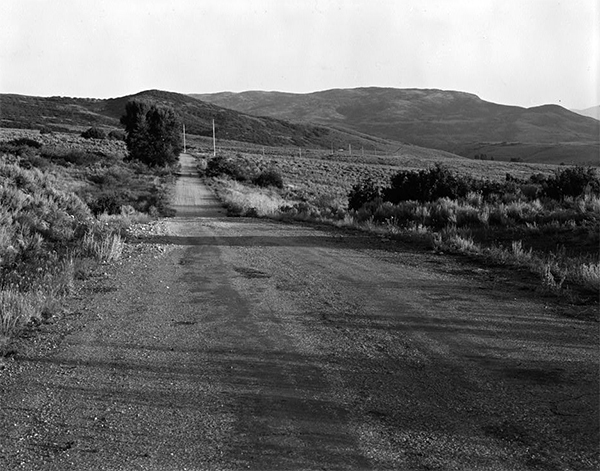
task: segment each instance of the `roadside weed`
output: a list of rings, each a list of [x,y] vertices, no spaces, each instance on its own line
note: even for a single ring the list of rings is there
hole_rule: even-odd
[[[7,336],[11,335],[33,319],[40,319],[42,310],[44,297],[39,291],[30,292],[25,294],[11,289],[0,290],[0,335]]]
[[[541,271],[542,287],[548,291],[554,293],[559,293],[567,276],[567,272],[564,270],[560,270],[554,263],[546,263],[542,264]]]
[[[92,231],[88,231],[85,235],[82,243],[84,254],[94,257],[97,260],[101,262],[111,262],[120,259],[124,246],[124,242],[121,236],[117,233],[112,232],[96,234]]]

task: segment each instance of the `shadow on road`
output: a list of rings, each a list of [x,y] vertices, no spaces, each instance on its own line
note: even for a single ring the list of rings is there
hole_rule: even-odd
[[[375,242],[372,238],[356,236],[352,237],[345,236],[343,240],[339,237],[325,236],[235,236],[229,237],[225,236],[158,236],[140,239],[139,242],[153,244],[168,244],[182,246],[191,246],[262,247],[268,246],[279,247],[296,247],[343,246],[360,244],[365,245]]]
[[[335,469],[368,469],[369,462],[358,451],[357,444],[346,429],[351,411],[331,393],[330,387],[323,374],[323,369],[328,363],[326,357],[296,354],[284,351],[221,348],[201,349],[190,352],[178,349],[148,347],[160,362],[136,361],[136,351],[147,347],[126,344],[98,342],[92,345],[117,353],[133,350],[119,359],[105,361],[69,359],[20,357],[21,361],[54,364],[61,368],[69,368],[75,376],[100,369],[106,369],[114,375],[128,377],[126,383],[75,384],[53,383],[44,386],[57,393],[84,398],[87,404],[97,404],[98,409],[142,407],[158,411],[183,410],[193,414],[210,414],[219,419],[224,403],[228,412],[236,417],[233,433],[236,439],[226,444],[224,460],[228,463],[240,463],[239,469],[246,468],[255,461],[260,461],[260,469]],[[177,386],[181,384],[196,384],[196,391]],[[215,390],[216,397],[210,400],[207,390]],[[109,417],[101,416],[99,420],[111,421]],[[111,433],[125,436],[117,429]],[[193,357],[193,364],[186,366],[181,365],[189,362]],[[160,436],[162,430],[158,429],[153,432]],[[276,428],[273,424],[285,424]]]
[[[98,404],[101,411],[117,405],[122,408],[142,406],[160,410],[184,410],[219,415],[219,403],[227,404],[226,410],[236,417],[233,434],[238,438],[228,443],[224,457],[227,462],[249,465],[256,459],[266,469],[369,469],[369,464],[358,451],[346,428],[358,411],[377,422],[416,438],[425,432],[438,435],[440,440],[455,444],[469,438],[457,424],[486,423],[485,434],[508,444],[518,439],[520,446],[536,446],[538,434],[552,436],[550,432],[534,431],[526,419],[502,420],[511,404],[496,404],[504,413],[477,407],[479,395],[491,393],[483,390],[459,368],[440,354],[434,361],[417,364],[386,356],[376,357],[354,351],[341,356],[302,354],[267,348],[252,349],[241,347],[187,349],[168,345],[132,345],[128,342],[100,342],[90,344],[114,353],[106,361],[45,357],[19,357],[19,361],[53,364],[61,368],[73,368],[74,378],[102,368],[129,379],[125,382],[97,384],[71,383],[44,384],[44,388],[85,398],[86,402]],[[515,400],[519,400],[519,392],[526,384],[529,393],[560,417],[564,438],[582,428],[591,431],[595,424],[594,397],[572,398],[561,389],[573,379],[550,361],[520,358],[516,364],[520,348],[496,347],[493,355],[469,358],[473,363],[486,362],[489,380],[513,387]],[[451,401],[447,402],[438,392],[415,390],[405,378],[414,376],[415,370],[439,378],[445,388],[452,388],[450,397],[460,397],[473,407],[468,411]],[[360,404],[340,401],[331,390],[326,371],[333,370],[362,397]],[[175,387],[180,384],[194,384],[203,395],[201,402],[197,393],[187,388]],[[433,327],[414,319],[413,330],[428,330]],[[426,420],[442,405],[447,412],[434,420]],[[443,378],[452,374],[461,380],[446,384]],[[591,434],[569,438],[588,442]],[[355,328],[366,329],[363,321],[353,323]],[[538,332],[538,341],[547,336],[546,332]],[[203,392],[212,390],[215,396],[211,399]],[[411,398],[410,407],[405,407],[405,398]],[[520,326],[511,334],[519,336]],[[286,429],[286,424],[294,424],[294,429]]]

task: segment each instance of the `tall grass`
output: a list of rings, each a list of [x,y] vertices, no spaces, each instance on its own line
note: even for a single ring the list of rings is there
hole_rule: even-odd
[[[92,231],[86,233],[82,241],[82,252],[98,260],[98,261],[108,263],[120,259],[123,251],[124,241],[120,234],[111,232],[96,234]]]
[[[6,337],[11,335],[33,319],[40,319],[43,305],[43,295],[39,292],[30,292],[25,294],[13,289],[0,290],[0,336]]]

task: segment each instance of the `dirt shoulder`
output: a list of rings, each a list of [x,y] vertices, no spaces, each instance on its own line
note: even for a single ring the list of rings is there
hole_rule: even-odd
[[[394,251],[365,234],[246,218],[227,218],[197,179],[179,179],[175,199],[180,214],[128,246],[125,258],[99,276],[85,282],[77,299],[72,299],[67,317],[24,344],[0,372],[0,395],[4,409],[0,424],[0,469],[166,469],[475,469],[595,469],[598,465],[598,323],[563,315],[549,300],[501,281],[487,268],[456,264],[456,259],[397,247]]]

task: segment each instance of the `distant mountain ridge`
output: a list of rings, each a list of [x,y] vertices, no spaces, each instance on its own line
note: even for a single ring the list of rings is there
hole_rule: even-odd
[[[332,129],[324,126],[289,122],[281,119],[266,117],[258,117],[208,103],[183,94],[157,90],[148,90],[136,94],[110,99],[97,99],[58,97],[39,97],[9,94],[0,94],[0,127],[11,128],[41,128],[46,127],[56,130],[79,130],[91,126],[122,129],[119,119],[124,113],[126,102],[132,99],[143,99],[173,107],[183,119],[188,133],[204,136],[212,136],[212,123],[214,119],[218,138],[274,146],[296,146],[330,148],[331,146],[368,145],[372,148],[388,148],[394,145],[382,139],[364,135],[352,130],[345,131]]]
[[[119,121],[128,100],[135,98],[150,100],[172,106],[184,119],[188,133],[206,136],[212,135],[212,119],[216,126],[218,139],[234,140],[262,145],[332,148],[364,148],[389,151],[404,143],[442,150],[468,157],[534,162],[600,165],[600,122],[592,118],[581,116],[556,105],[546,105],[527,109],[487,102],[470,93],[438,90],[377,88],[337,89],[307,94],[256,91],[237,93],[226,92],[206,95],[188,95],[157,90],[148,90],[136,94],[110,99],[96,99],[57,97],[37,97],[0,93],[0,127],[33,128],[80,131],[92,125],[121,129]]]
[[[572,111],[583,116],[585,116],[593,118],[597,120],[600,120],[600,105],[592,107],[581,110],[570,110]]]
[[[530,108],[497,104],[485,101],[471,93],[431,89],[370,88],[336,89],[304,94],[256,91],[236,93],[194,94],[190,96],[218,105],[254,115],[275,117],[296,122],[308,122],[352,130],[387,139],[440,149],[468,156],[486,153],[506,160],[510,158],[549,163],[593,163],[598,160],[598,144],[600,137],[600,123],[591,118],[579,115],[557,105],[546,105]]]

